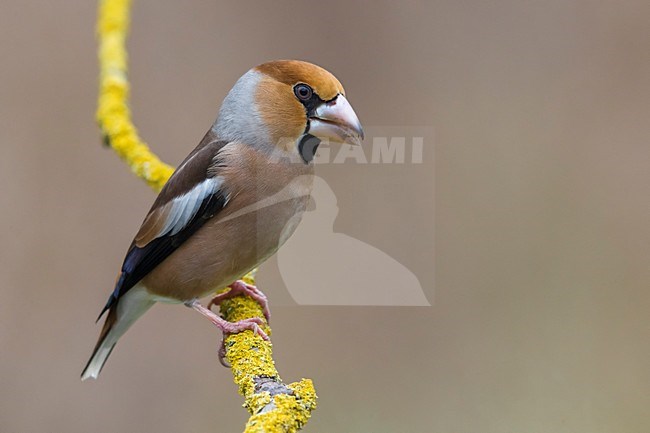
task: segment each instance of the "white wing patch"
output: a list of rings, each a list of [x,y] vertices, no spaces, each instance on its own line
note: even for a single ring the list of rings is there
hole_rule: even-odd
[[[204,200],[211,195],[217,193],[223,183],[223,178],[219,177],[213,177],[205,180],[186,193],[174,199],[164,206],[170,206],[166,222],[155,237],[157,238],[168,234],[174,235],[183,230],[196,214]]]

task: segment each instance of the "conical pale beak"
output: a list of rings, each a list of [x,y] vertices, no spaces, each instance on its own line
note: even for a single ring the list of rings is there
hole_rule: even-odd
[[[310,119],[310,125],[308,133],[321,139],[337,143],[346,143],[360,145],[364,137],[363,129],[357,116],[352,107],[344,96],[340,94],[332,101],[324,103],[317,107],[314,114]]]

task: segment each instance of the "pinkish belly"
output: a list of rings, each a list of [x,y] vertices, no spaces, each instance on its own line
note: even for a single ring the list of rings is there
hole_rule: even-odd
[[[258,212],[250,212],[234,217],[226,215],[209,221],[164,261],[143,279],[143,284],[150,293],[171,301],[181,301],[204,297],[228,285],[270,257],[295,229],[309,198],[303,196],[266,207]]]

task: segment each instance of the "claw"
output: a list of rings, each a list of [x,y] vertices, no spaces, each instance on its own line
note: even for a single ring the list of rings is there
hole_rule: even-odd
[[[256,286],[248,284],[241,280],[237,280],[230,285],[230,290],[226,292],[216,295],[210,302],[207,308],[211,309],[213,305],[220,305],[222,301],[242,294],[250,297],[259,303],[263,310],[264,315],[267,321],[270,322],[270,311],[268,303],[268,299],[265,294],[256,287]]]
[[[204,307],[197,299],[185,302],[185,305],[195,310],[207,318],[224,333],[218,353],[220,363],[230,369],[230,365],[225,361],[226,352],[225,343],[225,337],[229,334],[235,334],[247,330],[252,331],[266,341],[269,341],[269,338],[261,327],[265,322],[260,317],[255,317],[241,320],[237,322],[229,322],[217,315],[208,308]]]

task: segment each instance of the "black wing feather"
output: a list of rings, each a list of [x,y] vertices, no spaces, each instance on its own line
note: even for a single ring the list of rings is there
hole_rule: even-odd
[[[174,235],[167,235],[154,239],[142,248],[136,246],[134,241],[131,245],[124,260],[121,274],[112,293],[97,320],[108,310],[129,290],[177,249],[184,242],[226,205],[227,199],[223,191],[218,191],[205,197],[195,215],[182,230]],[[186,192],[204,179],[213,161],[214,156],[226,145],[226,141],[215,140],[214,133],[210,130],[198,146],[192,151],[174,174],[171,181],[167,183],[153,204],[152,209]],[[192,165],[192,169],[185,169],[186,162]]]
[[[221,190],[205,198],[196,214],[185,227],[175,235],[166,235],[155,239],[142,248],[136,246],[134,241],[127,254],[122,267],[122,271],[115,288],[97,320],[108,310],[129,290],[170,255],[184,242],[225,206],[227,199]]]

